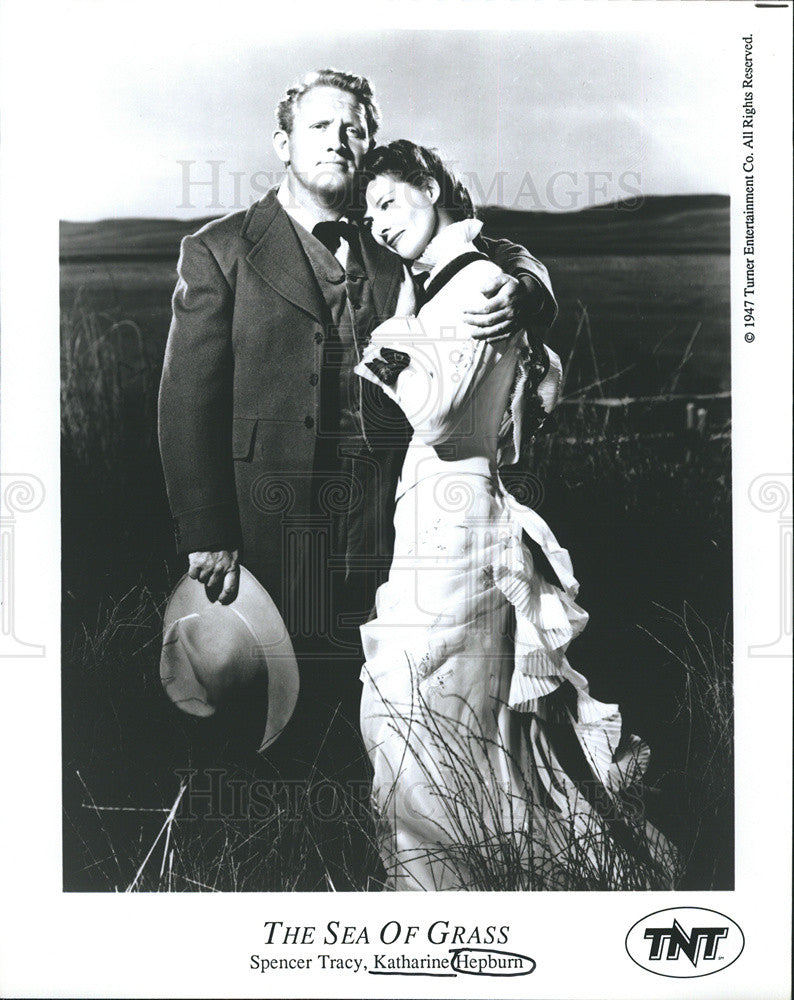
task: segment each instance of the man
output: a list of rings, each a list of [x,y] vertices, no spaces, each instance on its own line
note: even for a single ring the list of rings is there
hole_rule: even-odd
[[[183,241],[160,392],[160,445],[178,550],[189,555],[190,575],[206,584],[209,595],[227,604],[236,597],[239,558],[259,578],[285,617],[302,666],[303,705],[342,702],[354,718],[361,659],[357,629],[368,613],[391,556],[395,486],[411,431],[397,407],[375,387],[358,379],[352,370],[373,328],[412,298],[413,288],[398,260],[347,220],[354,208],[356,172],[378,129],[379,113],[366,79],[325,69],[308,77],[279,103],[274,146],[287,171],[283,183],[250,208],[211,223]],[[545,316],[555,309],[545,269],[519,246],[485,241],[487,251],[506,273],[486,299],[474,298],[467,319],[487,336],[502,336],[527,315]]]

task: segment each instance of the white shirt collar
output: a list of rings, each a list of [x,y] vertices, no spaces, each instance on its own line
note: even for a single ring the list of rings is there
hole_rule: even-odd
[[[320,215],[315,216],[307,207],[299,203],[291,194],[285,177],[276,192],[276,197],[291,219],[300,225],[310,234],[319,222],[324,221]],[[339,216],[339,221],[348,222],[347,216]]]
[[[451,261],[463,253],[477,250],[472,241],[480,234],[483,223],[476,219],[470,218],[453,223],[441,230],[431,241],[425,249],[421,256],[412,266],[412,270],[416,272],[429,271],[432,275]]]

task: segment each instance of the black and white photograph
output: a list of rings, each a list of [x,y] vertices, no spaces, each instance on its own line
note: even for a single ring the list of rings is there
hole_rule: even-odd
[[[791,586],[791,183],[789,4],[502,3],[224,5],[3,3],[2,661],[7,680],[3,883],[53,967],[36,971],[17,916],[4,932],[0,986],[4,996],[423,996],[442,977],[449,996],[680,997],[676,979],[699,978],[699,997],[789,997]],[[34,39],[47,21],[52,67],[37,77]]]

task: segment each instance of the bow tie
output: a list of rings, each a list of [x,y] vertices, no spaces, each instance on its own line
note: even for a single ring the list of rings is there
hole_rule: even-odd
[[[339,248],[341,238],[345,239],[348,244],[353,244],[357,236],[355,228],[352,224],[342,221],[325,221],[315,225],[312,231],[313,235],[322,242],[331,253],[335,254]]]

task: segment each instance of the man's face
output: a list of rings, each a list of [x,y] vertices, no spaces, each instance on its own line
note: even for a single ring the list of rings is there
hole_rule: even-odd
[[[370,146],[370,138],[367,127],[365,109],[352,94],[330,87],[315,87],[304,94],[294,109],[293,127],[290,134],[280,131],[275,132],[274,142],[277,153],[297,182],[314,198],[327,205],[343,208],[345,197],[351,190],[356,171]]]

